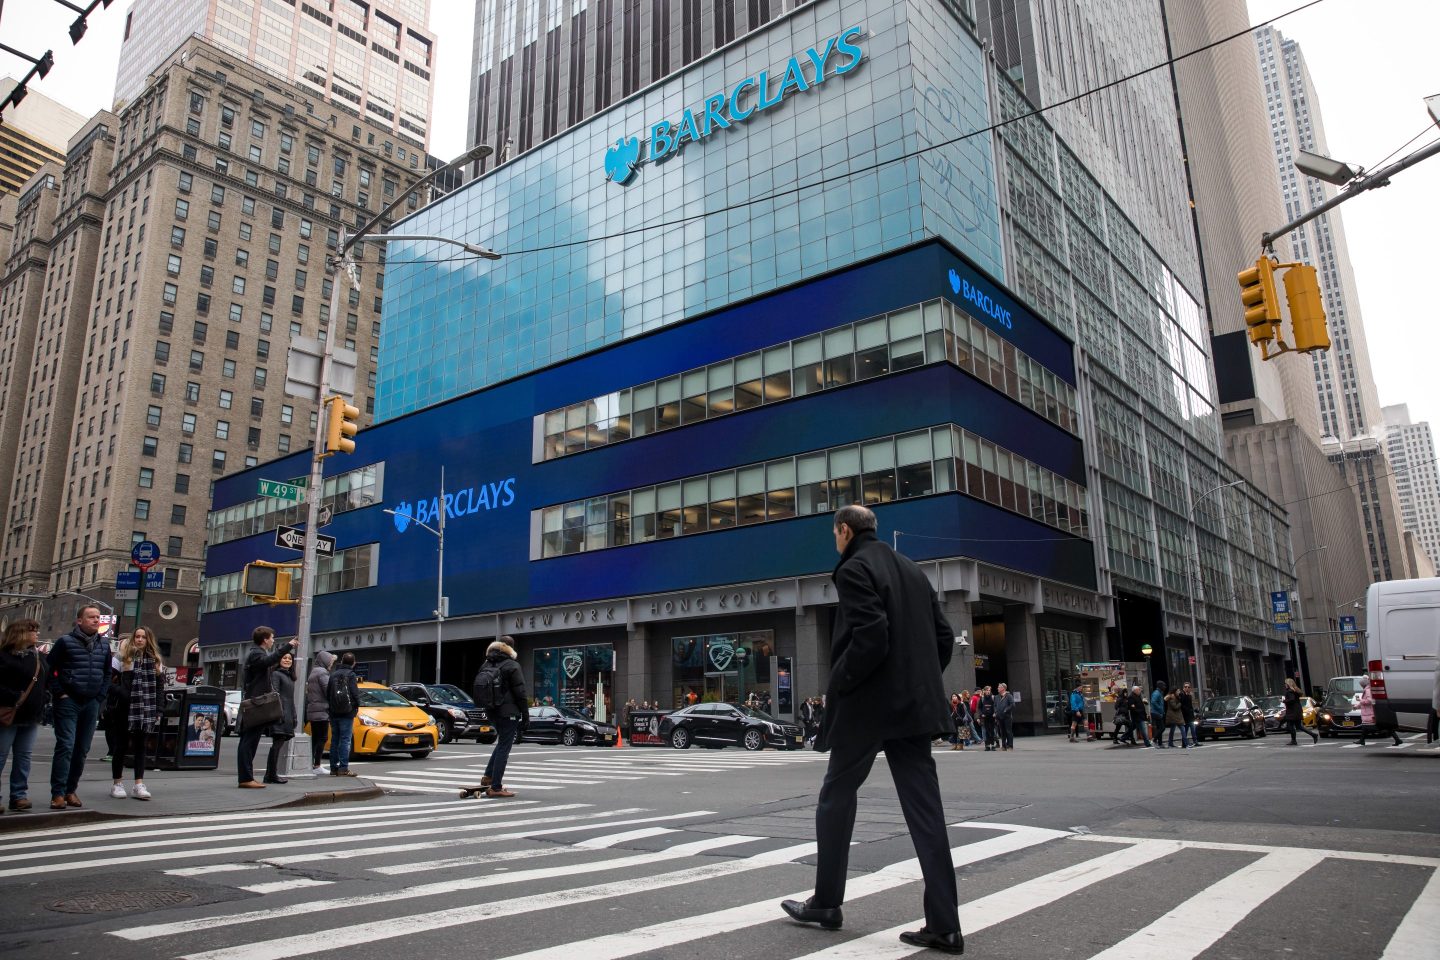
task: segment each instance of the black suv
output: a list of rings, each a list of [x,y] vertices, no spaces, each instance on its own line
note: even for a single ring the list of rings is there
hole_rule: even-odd
[[[450,684],[430,684],[404,682],[392,684],[390,688],[431,715],[437,724],[440,742],[447,743],[462,737],[474,737],[479,744],[493,744],[497,737],[496,728],[490,722],[484,710],[478,706],[459,688]]]

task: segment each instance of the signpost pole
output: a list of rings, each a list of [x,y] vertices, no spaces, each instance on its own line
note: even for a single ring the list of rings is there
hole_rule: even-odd
[[[438,551],[436,622],[436,654],[435,683],[439,685],[442,681],[441,671],[442,665],[443,624],[447,611],[447,606],[443,585],[445,526],[446,513],[444,467],[441,465],[440,480],[439,515],[437,527]]]

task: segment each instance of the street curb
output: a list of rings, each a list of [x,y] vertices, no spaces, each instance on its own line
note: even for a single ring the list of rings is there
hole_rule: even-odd
[[[84,824],[101,822],[150,821],[163,821],[174,817],[195,816],[196,812],[166,814],[150,817],[139,814],[125,814],[93,809],[83,808],[76,811],[61,812],[37,811],[18,813],[7,811],[0,819],[0,835],[69,824]],[[207,811],[218,815],[315,806],[336,803],[367,801],[384,797],[384,791],[381,787],[372,784],[355,790],[311,792],[270,805],[257,807]]]

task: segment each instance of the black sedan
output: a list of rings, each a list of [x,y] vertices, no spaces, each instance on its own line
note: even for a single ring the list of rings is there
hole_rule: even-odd
[[[756,709],[725,703],[699,703],[681,709],[664,717],[660,722],[659,735],[676,749],[688,749],[694,742],[704,746],[740,745],[753,752],[767,746],[778,749],[803,749],[803,730],[798,725],[783,723]]]
[[[1215,739],[1229,735],[1239,736],[1248,739],[1266,736],[1265,713],[1251,698],[1245,696],[1211,698],[1205,701],[1200,714],[1196,721],[1196,740]]]
[[[1363,729],[1358,702],[1358,697],[1354,699],[1339,690],[1331,690],[1322,704],[1319,713],[1319,724],[1320,735],[1326,737],[1337,737],[1343,735],[1359,735]]]
[[[595,721],[578,712],[565,707],[545,706],[529,707],[528,725],[521,736],[517,736],[517,741],[558,743],[568,746],[591,744],[602,746],[614,746],[617,729],[612,725]]]

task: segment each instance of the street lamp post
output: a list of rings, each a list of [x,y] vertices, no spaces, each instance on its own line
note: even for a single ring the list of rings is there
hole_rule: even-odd
[[[443,640],[443,623],[448,613],[448,598],[444,595],[443,580],[445,529],[445,490],[444,469],[442,465],[440,477],[439,509],[438,528],[434,528],[410,515],[393,509],[384,509],[384,513],[394,516],[401,516],[436,536],[438,541],[437,601],[434,613],[436,618],[436,653],[435,684],[441,683],[441,656]]]
[[[738,666],[737,676],[738,688],[738,704],[743,706],[745,701],[744,694],[744,671],[750,655],[749,649],[737,644],[735,649],[734,658]]]
[[[1309,689],[1308,662],[1302,665],[1299,655],[1299,643],[1304,633],[1304,621],[1298,588],[1298,571],[1300,563],[1307,556],[1328,549],[1328,545],[1318,545],[1302,553],[1292,565],[1289,592],[1294,610],[1293,622],[1298,624],[1298,631],[1292,623],[1288,643],[1291,659],[1295,669],[1299,671],[1304,668],[1304,676],[1299,680],[1303,689]]]
[[[1197,599],[1195,595],[1194,578],[1189,578],[1188,587],[1190,606],[1191,634],[1196,656],[1196,683],[1198,699],[1203,701],[1206,691],[1204,680],[1204,657],[1198,631],[1196,612]],[[1203,567],[1200,560],[1201,555],[1198,537],[1198,526],[1195,514],[1200,504],[1208,497],[1221,490],[1240,485],[1246,482],[1244,478],[1211,488],[1192,502],[1189,509],[1189,516],[1197,566],[1201,568],[1201,592],[1203,597]]]
[[[310,646],[313,605],[316,588],[317,548],[320,506],[323,498],[323,468],[329,411],[325,403],[330,386],[335,336],[326,335],[320,367],[317,398],[319,402],[308,487],[306,491],[307,517],[303,556],[301,593],[297,615],[296,655],[297,663]],[[357,245],[368,238],[378,242],[428,240],[460,246],[468,252],[486,259],[500,259],[500,254],[479,246],[451,238],[411,235],[368,235],[370,231],[387,218],[412,194],[422,190],[443,173],[489,156],[491,149],[488,145],[477,145],[447,164],[431,171],[397,196],[393,201],[351,235],[341,225],[336,252],[327,258],[332,280],[328,319],[333,327],[341,313],[342,274],[357,291],[360,285],[357,268],[351,254]],[[291,742],[290,769],[293,775],[310,769],[298,760],[309,755],[309,740],[302,725]],[[296,717],[304,717],[304,684],[296,684],[295,697]]]

